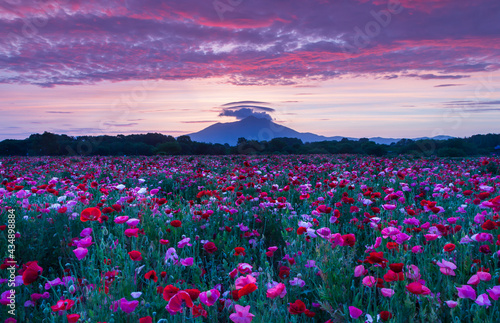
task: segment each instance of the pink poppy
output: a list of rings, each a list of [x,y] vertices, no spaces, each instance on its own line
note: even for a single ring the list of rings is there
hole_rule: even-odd
[[[73,251],[78,260],[82,260],[88,253],[88,249],[79,247],[80,248],[78,248],[74,250]]]
[[[235,283],[235,287],[237,290],[242,288],[248,284],[255,283],[256,283],[256,278],[251,275],[246,275],[248,276],[242,276],[236,279]]]
[[[200,293],[199,297],[201,302],[205,305],[208,306],[212,306],[217,301],[220,296],[220,292],[219,291],[215,289],[211,289],[210,291]]]
[[[180,262],[183,266],[192,266],[194,262],[194,258],[190,257],[189,258],[181,259]]]
[[[494,300],[498,300],[500,297],[500,286],[494,286],[493,288],[489,289],[486,290],[491,298]]]
[[[120,309],[126,313],[130,313],[133,312],[138,305],[140,303],[137,301],[128,301],[124,298],[121,298],[119,301]]]
[[[385,288],[381,288],[381,292],[384,297],[392,297],[394,295],[395,291],[392,289]]]
[[[359,277],[364,275],[368,272],[363,265],[359,265],[355,267],[354,274],[355,277]]]
[[[482,293],[484,294],[479,295],[476,300],[475,303],[481,306],[485,306],[487,307],[492,305],[490,300],[489,299],[487,294],[486,293]]]
[[[459,298],[468,298],[472,300],[475,300],[476,298],[476,291],[471,287],[467,285],[463,285],[462,287],[456,287],[456,290],[457,288]]]
[[[249,313],[250,308],[250,304],[244,307],[237,304],[235,304],[234,308],[236,312],[231,314],[229,317],[233,322],[238,323],[250,323],[255,315]]]
[[[375,285],[377,281],[375,277],[371,276],[365,276],[362,281],[363,285],[368,286],[366,287],[371,287]]]
[[[349,313],[351,317],[351,318],[356,319],[359,317],[363,314],[362,310],[359,309],[353,306],[349,306]]]
[[[273,287],[268,289],[266,293],[267,298],[269,298],[273,299],[279,296],[282,298],[286,295],[286,288],[284,284],[283,283],[279,283]]]

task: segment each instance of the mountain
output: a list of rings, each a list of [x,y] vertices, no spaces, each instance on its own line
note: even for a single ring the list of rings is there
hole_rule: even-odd
[[[193,141],[225,144],[236,145],[238,138],[242,137],[248,140],[268,141],[274,138],[285,137],[301,139],[304,142],[313,142],[329,140],[339,141],[343,138],[354,140],[359,140],[356,138],[337,136],[329,137],[318,135],[311,133],[302,133],[276,123],[268,119],[249,116],[239,121],[226,123],[216,123],[196,133],[188,134]],[[394,142],[398,142],[401,138],[387,138],[376,137],[368,139],[374,142],[382,144],[390,144]],[[431,139],[442,140],[453,138],[447,136],[438,136]],[[421,139],[429,139],[426,137],[416,138],[416,140]]]

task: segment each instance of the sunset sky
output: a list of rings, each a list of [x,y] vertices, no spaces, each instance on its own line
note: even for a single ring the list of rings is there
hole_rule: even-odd
[[[21,138],[45,131],[75,135],[121,134],[159,132],[175,136],[198,131],[214,123],[236,121],[237,109],[249,109],[254,113],[266,113],[278,123],[302,132],[311,132],[327,136],[374,137],[416,137],[442,135],[462,136],[500,131],[500,1],[496,0],[314,0],[140,0],[72,1],[0,0],[0,139]]]

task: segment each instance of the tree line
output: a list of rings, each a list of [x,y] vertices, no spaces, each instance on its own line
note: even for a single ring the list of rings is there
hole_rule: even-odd
[[[181,136],[175,139],[173,136],[156,133],[109,136],[81,136],[75,137],[44,132],[43,134],[32,134],[29,138],[22,140],[4,140],[0,142],[0,156],[59,156],[78,155],[99,156],[162,155],[223,155],[246,154],[353,154],[379,156],[386,156],[402,154],[420,156],[459,157],[500,154],[500,134],[475,135],[467,138],[454,138],[446,140],[434,140],[430,139],[420,140],[403,139],[398,142],[388,145],[375,143],[366,138],[351,140],[344,138],[339,141],[328,141],[305,143],[295,138],[276,138],[269,141],[258,141],[239,138],[237,145],[204,143],[192,141],[189,136]]]

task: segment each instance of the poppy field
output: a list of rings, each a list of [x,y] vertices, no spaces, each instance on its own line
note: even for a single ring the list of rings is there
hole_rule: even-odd
[[[500,192],[499,157],[453,159],[400,157],[382,158],[341,155],[313,155],[309,156],[128,157],[2,158],[0,166],[0,322],[229,322],[495,322],[500,315]]]

